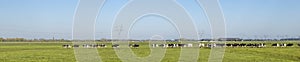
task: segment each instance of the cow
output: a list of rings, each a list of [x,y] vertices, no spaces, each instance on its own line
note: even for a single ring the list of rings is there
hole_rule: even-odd
[[[187,44],[187,47],[193,47],[193,44],[189,43],[191,44]]]
[[[178,47],[185,47],[187,45],[183,44],[178,44]]]
[[[93,45],[85,44],[81,45],[85,48],[89,48],[94,46]]]
[[[65,44],[61,46],[64,48],[71,48],[72,46],[68,44]]]
[[[240,45],[237,43],[235,43],[231,45],[234,47],[238,47]]]
[[[138,48],[140,46],[137,44],[131,44],[131,47]]]
[[[119,44],[113,44],[112,47],[114,48],[118,48],[119,46]]]
[[[101,44],[97,46],[100,47],[102,48],[107,46],[105,44]]]
[[[293,44],[291,43],[286,44],[287,47],[293,47]]]
[[[280,47],[286,47],[287,44],[283,43],[279,44]]]
[[[300,43],[298,45],[300,48]]]
[[[226,47],[232,47],[232,44],[226,44]]]
[[[97,44],[94,44],[90,45],[94,48],[96,48],[100,46]]]
[[[272,43],[272,47],[278,47],[280,45],[278,43],[274,43],[273,45]]]
[[[246,44],[245,43],[241,43],[240,46],[242,47],[246,47]]]
[[[175,47],[175,44],[168,44],[168,47],[172,47],[171,48]]]
[[[152,44],[151,46],[154,48],[160,46],[157,44]]]
[[[78,48],[80,46],[78,45],[73,45],[73,47]]]
[[[157,46],[163,47],[167,47],[166,44],[161,44]]]
[[[173,47],[178,47],[178,44],[174,44],[175,46]]]
[[[216,47],[216,44],[207,44],[207,47],[212,48],[212,47]]]
[[[256,43],[255,42],[254,47],[259,47],[261,45]]]
[[[258,47],[266,47],[265,43],[260,43]]]
[[[205,44],[201,43],[199,45],[200,48],[205,47]]]
[[[253,47],[255,45],[251,43],[248,44],[246,44],[246,47]]]

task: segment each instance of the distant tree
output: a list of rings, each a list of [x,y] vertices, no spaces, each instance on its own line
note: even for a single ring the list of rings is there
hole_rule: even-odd
[[[25,41],[25,38],[15,38],[15,41]]]
[[[60,39],[61,42],[66,40],[64,39]]]
[[[15,39],[13,38],[6,38],[6,41],[15,41]]]
[[[33,41],[39,41],[39,39],[35,39],[37,38],[33,39]]]
[[[6,38],[7,41],[25,41],[25,38]]]
[[[3,40],[4,42],[4,38],[0,38],[1,43]]]
[[[46,39],[42,38],[40,38],[39,41],[46,41]]]

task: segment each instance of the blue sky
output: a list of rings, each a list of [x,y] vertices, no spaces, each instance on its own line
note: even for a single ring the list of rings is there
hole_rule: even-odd
[[[226,25],[228,37],[256,38],[268,38],[291,37],[300,37],[300,26],[297,24],[300,23],[300,4],[298,4],[300,0],[219,0],[226,20]],[[9,37],[39,38],[52,38],[52,37],[69,39],[71,38],[73,17],[78,1],[79,0],[0,0],[0,37],[8,38]],[[160,17],[156,17],[147,17],[140,19],[140,21],[135,24],[130,34],[131,38],[142,39],[147,39],[154,35],[158,34],[162,36],[167,39],[178,38],[178,34],[176,32],[174,27],[164,19]],[[123,5],[127,3],[127,0],[107,0],[98,17],[96,25],[96,35],[97,39],[106,38],[110,38],[110,33],[114,17]],[[197,3],[196,0],[177,0],[190,14],[195,22],[198,28],[198,32],[202,33],[202,38],[210,38],[210,29],[209,24],[206,17],[201,8]]]

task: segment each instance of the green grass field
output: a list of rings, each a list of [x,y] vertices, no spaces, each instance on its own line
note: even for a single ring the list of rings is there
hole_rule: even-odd
[[[15,42],[7,42],[3,43],[0,43],[0,62],[76,62],[75,56],[74,55],[74,51],[72,48],[68,49],[66,48],[62,48],[61,45],[66,44],[71,44],[71,42],[60,42],[62,43],[56,42],[40,43],[34,42],[36,43]],[[226,48],[226,52],[224,56],[223,62],[300,62],[300,47],[296,46],[292,47],[278,48],[269,47],[263,48]],[[107,62],[121,62],[120,60],[115,53],[113,48],[111,48],[109,44],[108,47],[106,48],[98,48],[99,56],[101,56],[102,61]],[[162,62],[177,62],[179,57],[180,49],[182,48],[167,48],[167,52],[162,60]],[[142,46],[141,47],[136,49],[132,47],[132,49],[137,56],[141,57],[145,57],[149,55],[150,53],[150,48],[148,47],[148,43],[138,43]],[[199,58],[198,62],[207,62],[209,57],[210,49],[208,48],[199,48],[200,50]],[[271,43],[268,43],[267,46],[270,46]]]

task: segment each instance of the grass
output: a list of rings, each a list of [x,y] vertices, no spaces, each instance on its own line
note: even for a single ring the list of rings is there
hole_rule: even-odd
[[[61,43],[1,43],[0,50],[0,62],[71,62],[75,62],[75,58],[72,49],[65,49],[60,47]]]
[[[12,43],[8,42],[6,43],[0,43],[0,62],[76,62],[76,60],[74,55],[74,51],[71,47],[71,49],[62,48],[61,45],[64,44],[72,44],[67,42],[62,43],[56,42],[57,43],[52,42],[42,43],[30,43],[18,42]],[[300,60],[300,47],[294,46],[295,47],[275,48],[271,47],[261,48],[226,48],[226,52],[224,56],[223,62],[299,62]],[[103,62],[121,62],[121,60],[119,59],[114,51],[114,49],[109,46],[106,48],[98,48],[99,55],[101,58]],[[177,62],[179,57],[181,48],[167,48],[167,50],[165,56],[162,60],[162,62]],[[145,57],[149,55],[150,53],[150,48],[148,47],[148,43],[143,42],[145,43],[138,43],[142,46],[141,47],[136,49],[132,47],[132,51],[139,57]],[[199,48],[200,50],[199,58],[198,62],[207,62],[209,57],[210,49],[208,48]],[[277,43],[275,42],[267,42],[268,46],[273,43]],[[294,42],[290,42],[288,43],[293,43],[297,44]],[[112,44],[110,43],[105,43],[110,45]],[[232,42],[230,43],[234,43],[236,42]]]

